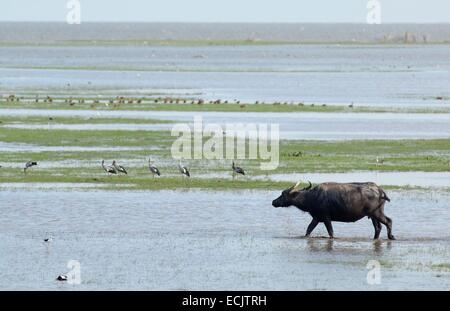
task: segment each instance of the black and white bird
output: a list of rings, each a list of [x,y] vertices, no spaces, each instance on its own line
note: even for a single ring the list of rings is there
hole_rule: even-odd
[[[232,163],[233,176],[234,174],[238,174],[245,175],[245,172],[241,167],[235,166],[234,160]]]
[[[107,172],[109,174],[117,174],[117,170],[112,166],[107,166],[103,163],[106,161],[102,160],[102,166],[106,173]]]
[[[68,279],[67,275],[60,275],[55,279],[58,281],[67,281]]]
[[[114,160],[113,159],[112,165],[114,168],[118,173],[122,173],[127,174],[127,173],[126,169],[122,166],[117,164],[118,163]]]
[[[45,243],[49,243],[52,242],[53,238],[52,240],[52,237],[47,237],[49,238],[45,238],[44,241]]]
[[[152,163],[151,159],[150,157],[148,161],[148,165],[150,172],[151,172],[153,177],[155,177],[155,175],[159,176],[161,175],[159,169],[153,164]]]
[[[27,170],[27,169],[33,166],[36,166],[37,164],[37,162],[33,161],[29,161],[25,164],[24,171],[25,175]]]
[[[179,160],[178,167],[179,170],[183,177],[183,175],[184,175],[188,177],[190,177],[190,175],[189,171],[187,167],[182,165],[181,160]]]

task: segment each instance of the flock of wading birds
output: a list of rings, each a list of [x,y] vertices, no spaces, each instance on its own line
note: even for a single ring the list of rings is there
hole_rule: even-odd
[[[124,166],[118,164],[114,159],[111,165],[105,165],[105,161],[102,159],[102,166],[104,170],[108,175],[119,174],[128,174]],[[148,161],[148,166],[149,170],[152,174],[153,177],[157,176],[161,176],[160,171],[157,166],[153,164],[153,163],[150,157]],[[181,163],[181,160],[179,160],[178,169],[182,176],[190,177],[191,176],[188,168]],[[233,160],[232,165],[233,176],[237,174],[245,175],[245,171],[242,168],[235,165]]]
[[[122,105],[129,104],[140,104],[146,101],[151,101],[156,104],[160,103],[163,104],[198,104],[196,105],[211,104],[219,105],[222,104],[238,104],[241,108],[245,108],[246,104],[237,99],[231,101],[218,99],[206,101],[203,99],[187,99],[167,97],[151,98],[136,98],[117,96],[116,98],[103,100],[97,99],[90,99],[90,105],[92,109],[97,105],[102,104],[116,108]],[[89,102],[89,99],[68,97],[68,98],[64,99],[64,103],[74,107],[77,104],[84,104]],[[55,99],[50,96],[46,96],[40,99],[38,95],[33,102],[38,103],[40,102],[50,104],[57,101],[62,103],[62,99]],[[305,106],[306,104],[302,102],[294,103],[296,102],[285,102],[277,101],[272,103],[272,105],[292,105]],[[10,95],[6,98],[6,102],[12,103],[21,101],[21,98],[15,95]],[[255,101],[254,105],[262,104],[266,104],[265,102]],[[353,108],[354,106],[352,102],[348,107]],[[326,107],[326,104],[321,104],[322,107]],[[309,106],[314,107],[313,103]]]
[[[129,174],[124,166],[120,165],[114,160],[113,160],[111,165],[105,165],[105,160],[102,160],[101,164],[104,171],[109,175]],[[148,163],[148,167],[150,172],[151,172],[153,177],[157,176],[161,176],[160,171],[157,166],[153,164],[151,158],[149,158]],[[181,160],[179,160],[178,167],[179,172],[184,176],[189,177],[191,176],[188,168],[181,163]],[[232,165],[233,176],[236,174],[245,175],[244,169],[235,165],[233,160]],[[26,175],[27,170],[32,167],[37,165],[37,161],[27,161],[23,169]],[[1,169],[1,164],[0,167]]]
[[[105,161],[103,159],[101,164],[104,171],[109,175],[113,175],[128,174],[128,173],[124,166],[120,165],[114,160],[113,160],[111,165],[105,165]],[[160,170],[155,166],[149,157],[148,164],[148,168],[154,178],[155,176],[161,176]],[[184,176],[189,177],[191,176],[188,168],[181,163],[181,160],[179,160],[178,167],[179,172]],[[244,169],[238,166],[236,166],[233,160],[232,165],[233,178],[236,174],[245,175]],[[32,167],[37,165],[37,161],[27,161],[23,169],[26,175],[27,170]],[[377,157],[376,160],[377,165],[384,165],[384,159]],[[294,152],[292,156],[300,156],[302,152]],[[0,164],[0,168],[2,167]]]

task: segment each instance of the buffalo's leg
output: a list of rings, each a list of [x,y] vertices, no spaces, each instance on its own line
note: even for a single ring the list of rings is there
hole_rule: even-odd
[[[395,240],[395,238],[392,233],[392,220],[388,217],[386,216],[381,212],[377,213],[374,216],[377,220],[386,226],[388,233],[388,238],[391,240]]]
[[[318,224],[320,222],[314,218],[313,218],[307,229],[305,236],[308,237]]]
[[[391,240],[395,240],[395,238],[393,234],[392,233],[392,221],[389,217],[385,216],[387,229],[388,231],[388,238]]]
[[[382,229],[381,223],[376,219],[373,216],[371,219],[375,230],[374,239],[378,239],[381,231]]]
[[[334,238],[333,229],[332,224],[330,220],[325,220],[324,223],[328,232],[330,238]]]

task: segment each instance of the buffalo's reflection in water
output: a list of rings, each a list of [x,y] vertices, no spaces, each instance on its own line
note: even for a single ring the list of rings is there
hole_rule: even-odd
[[[390,240],[384,241],[379,239],[373,241],[373,249],[376,254],[382,254],[385,249],[387,250],[391,250],[392,248],[392,241]]]
[[[352,241],[348,239],[343,239],[315,238],[306,238],[306,244],[309,251],[314,252],[330,252],[334,251],[349,252],[355,252],[355,244],[362,241]],[[359,245],[358,249],[364,251],[371,250],[378,255],[382,254],[386,250],[391,250],[393,245],[392,241],[379,239],[372,242],[364,243],[364,246]],[[363,247],[367,245],[367,248]],[[352,243],[351,245],[347,243]]]
[[[316,252],[319,251],[325,251],[330,252],[333,250],[334,240],[335,239],[329,239],[323,240],[325,239],[320,239],[308,238],[307,241],[307,245],[310,251]]]

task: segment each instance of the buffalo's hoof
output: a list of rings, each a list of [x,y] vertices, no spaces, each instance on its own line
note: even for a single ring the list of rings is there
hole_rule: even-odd
[[[392,235],[387,237],[391,240],[396,240],[396,238]]]

